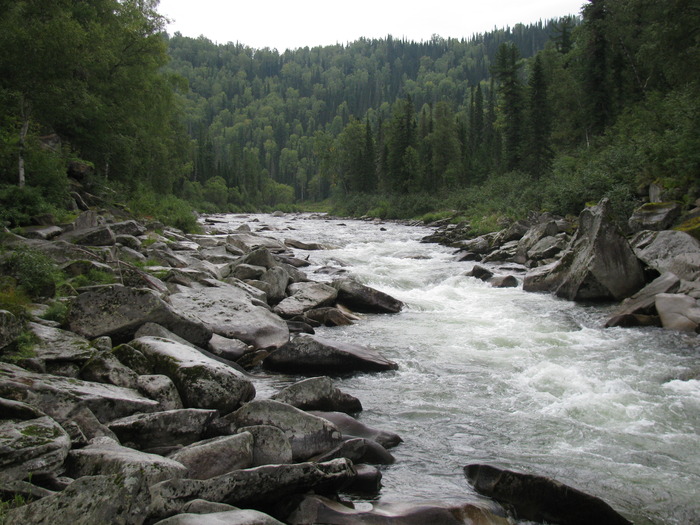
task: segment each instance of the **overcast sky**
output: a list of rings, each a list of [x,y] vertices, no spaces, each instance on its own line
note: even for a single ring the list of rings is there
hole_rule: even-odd
[[[587,0],[352,0],[341,2],[320,0],[160,0],[159,12],[173,21],[168,27],[169,34],[179,31],[186,36],[196,37],[203,35],[216,43],[239,42],[254,48],[271,47],[282,51],[301,47],[351,42],[361,37],[382,38],[390,34],[394,37],[417,41],[428,40],[435,34],[445,38],[461,38],[519,23],[530,23],[578,13]]]

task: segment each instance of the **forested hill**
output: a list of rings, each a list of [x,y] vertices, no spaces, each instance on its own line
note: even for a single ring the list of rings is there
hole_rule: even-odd
[[[327,154],[335,149],[332,144],[343,132],[354,133],[348,126],[353,120],[369,122],[373,133],[380,135],[383,124],[391,119],[393,107],[399,99],[410,97],[415,109],[430,108],[440,101],[446,103],[452,118],[460,117],[466,122],[474,87],[489,80],[498,48],[504,43],[512,43],[524,59],[533,56],[553,38],[566,42],[577,20],[571,19],[496,30],[461,40],[435,37],[425,43],[387,38],[382,39],[362,39],[348,44],[290,50],[281,53],[267,48],[258,50],[239,44],[216,44],[203,37],[195,39],[176,34],[169,39],[170,70],[188,79],[190,88],[186,104],[187,128],[193,140],[193,179],[203,184],[213,177],[221,177],[232,192],[233,204],[274,204],[295,199],[324,199],[345,183],[337,174],[337,159]],[[371,183],[361,190],[373,192],[378,186]]]

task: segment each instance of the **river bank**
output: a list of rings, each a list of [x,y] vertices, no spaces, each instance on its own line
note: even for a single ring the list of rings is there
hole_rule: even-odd
[[[274,265],[268,258],[267,266],[239,261],[245,254],[233,254],[231,246],[240,250],[245,238],[254,243],[265,243],[269,253],[274,253],[276,247],[286,258],[290,249],[278,237],[286,237],[306,244],[293,250],[297,264],[303,264],[306,259],[311,263],[310,276],[319,283],[326,283],[350,273],[365,283],[388,292],[408,305],[397,317],[387,314],[360,314],[361,318],[345,328],[316,328],[317,333],[323,336],[355,344],[359,342],[370,345],[373,351],[378,352],[377,346],[385,360],[398,364],[398,370],[392,371],[392,365],[384,372],[336,378],[336,384],[349,391],[366,407],[360,416],[361,420],[373,426],[396,432],[407,441],[421,443],[418,455],[415,446],[402,445],[390,451],[399,460],[391,468],[381,467],[384,474],[384,488],[380,494],[400,494],[399,500],[417,502],[424,501],[423,496],[435,499],[435,494],[449,494],[450,504],[462,506],[476,497],[460,474],[455,475],[455,466],[463,465],[473,460],[498,461],[509,463],[503,466],[528,466],[533,470],[551,475],[571,472],[549,467],[531,456],[528,462],[523,459],[533,451],[526,446],[518,452],[521,459],[509,458],[508,450],[488,444],[496,435],[504,437],[522,435],[532,432],[528,424],[524,425],[513,415],[518,409],[534,402],[528,393],[523,398],[506,400],[506,406],[500,406],[504,401],[496,401],[492,394],[499,390],[497,378],[503,371],[493,376],[491,380],[493,391],[484,397],[483,387],[477,386],[476,380],[483,370],[474,367],[479,358],[479,344],[483,345],[481,349],[481,356],[493,370],[498,370],[497,364],[513,362],[524,380],[533,374],[537,378],[537,366],[544,367],[539,369],[539,386],[535,380],[534,394],[558,396],[557,390],[564,390],[564,399],[572,400],[566,384],[575,377],[575,372],[563,370],[565,383],[548,384],[556,374],[550,374],[547,367],[552,365],[550,354],[568,346],[584,345],[593,333],[584,322],[581,326],[578,310],[573,321],[564,312],[564,319],[555,319],[553,325],[546,310],[556,299],[532,293],[520,308],[541,317],[547,335],[528,335],[521,337],[513,336],[522,325],[502,309],[505,305],[523,300],[522,290],[501,290],[502,307],[486,313],[493,318],[479,321],[491,325],[492,335],[458,332],[465,326],[465,312],[454,309],[447,301],[449,294],[427,298],[426,288],[441,288],[456,295],[464,294],[476,306],[470,315],[467,311],[467,320],[474,322],[474,313],[483,310],[483,304],[493,303],[495,295],[479,295],[489,289],[483,283],[474,287],[475,278],[460,275],[455,269],[451,251],[439,251],[426,256],[425,249],[417,244],[418,228],[414,230],[398,225],[369,225],[365,223],[349,224],[339,221],[327,221],[322,218],[292,217],[261,218],[257,217],[238,217],[231,220],[224,218],[217,218],[210,224],[216,229],[225,227],[227,231],[214,236],[198,237],[185,237],[175,232],[163,233],[166,240],[160,240],[165,246],[149,246],[151,258],[159,250],[165,252],[159,256],[168,260],[169,265],[153,269],[146,281],[162,295],[190,295],[188,306],[181,307],[179,313],[201,310],[203,303],[193,303],[191,288],[201,295],[204,291],[223,287],[213,282],[227,278],[214,270],[227,266],[231,271],[232,265],[240,271],[259,271],[253,267],[264,268],[263,274],[280,266],[280,259],[276,257]],[[235,334],[246,339],[242,348],[239,344],[234,350],[229,342],[226,346],[227,357],[232,357],[231,352],[239,351],[249,359],[246,364],[251,365],[265,356],[259,350],[285,344],[284,328],[273,322],[273,328],[260,333],[244,333],[240,330]],[[454,422],[465,404],[470,404],[483,414],[489,412],[503,414],[503,423],[495,426],[493,421],[483,423],[483,428],[475,433],[481,435],[482,442],[474,447],[474,441],[460,438],[475,432],[477,416]],[[270,381],[251,380],[256,390],[255,399],[264,399],[298,379],[298,375],[277,376]],[[448,328],[434,329],[431,345],[425,345],[425,339],[419,332],[424,330],[419,320],[423,313],[436,313],[448,321]],[[269,280],[247,279],[264,283],[254,290],[246,289],[246,293],[255,299],[248,299],[249,304],[262,308],[254,313],[270,310],[263,308],[263,297],[255,291],[273,292],[271,274]],[[604,481],[596,487],[593,479],[583,476],[583,485],[587,482],[602,495],[620,492],[619,475],[611,482]],[[405,382],[409,379],[419,384],[429,384],[436,390],[428,395],[421,391],[414,391],[410,388],[391,391],[388,385],[397,382]],[[625,495],[613,494],[615,507],[625,509],[627,515],[644,515],[647,511],[638,511]],[[118,347],[118,342],[130,342],[137,330],[113,329],[110,335],[112,345]],[[340,247],[333,247],[331,227],[349,231],[351,237],[358,237],[355,243],[344,237]],[[191,264],[179,266],[190,251],[200,252],[208,250],[206,257],[200,258],[195,274]],[[577,383],[585,387],[578,393],[603,401],[594,382],[584,380]],[[441,425],[447,427],[451,434],[443,434],[445,438],[433,441],[432,449],[423,450],[423,442],[430,441],[433,430]],[[564,409],[559,419],[555,413],[550,413],[548,418],[557,420],[563,430],[570,424],[574,415]],[[557,431],[548,426],[539,437],[550,436],[550,445],[568,445],[565,439],[562,443],[556,439]],[[394,327],[393,344],[385,339],[377,340],[377,333],[387,330],[381,323]],[[619,333],[617,329],[604,347],[600,349],[600,359],[604,362],[604,354],[615,346]],[[482,501],[480,509],[493,513],[490,522],[499,523],[499,511],[490,504],[484,506]],[[675,355],[675,369],[688,368],[692,360]],[[381,245],[389,252],[384,254],[367,252],[366,247]],[[104,343],[105,334],[81,330],[92,340],[99,339]],[[305,231],[301,224],[315,221],[321,226],[310,232]],[[426,471],[435,471],[436,476],[428,483],[421,483]],[[416,264],[421,275],[422,290],[415,287]],[[137,346],[141,353],[148,353],[147,347],[153,343],[141,341]],[[585,369],[584,363],[596,361],[595,354],[584,357],[580,371]],[[584,427],[589,425],[600,431],[595,421],[590,420],[584,415]],[[594,464],[581,469],[585,473],[592,473],[599,467]],[[161,512],[166,507],[169,514],[174,510],[181,511],[184,507],[160,506]],[[465,360],[464,346],[477,351]],[[244,403],[252,399],[249,392],[240,396],[240,402]],[[171,321],[171,329],[181,329],[183,322]],[[638,349],[648,353],[651,349],[645,347],[640,336]],[[83,373],[84,362],[74,367],[79,377]],[[551,405],[540,400],[540,410],[551,410]],[[610,377],[599,385],[604,392],[609,387]],[[218,407],[221,412],[231,411],[230,399],[224,407]],[[447,362],[443,361],[444,356],[434,352],[447,348]],[[459,363],[465,366],[456,376],[452,374]],[[502,384],[506,391],[512,391],[513,385],[506,382]],[[457,397],[445,397],[446,392],[461,392]],[[669,516],[664,523],[682,523]],[[226,323],[222,321],[215,332],[225,332],[222,328]],[[209,427],[221,428],[221,424],[213,425],[211,420],[206,423]],[[561,338],[558,344],[552,345],[548,338],[554,339]],[[539,346],[543,347],[544,355],[533,351]],[[457,488],[470,497],[460,498]],[[86,312],[94,316],[95,308],[91,306]],[[637,398],[631,405],[648,402]],[[572,476],[581,487],[582,477]],[[434,402],[441,397],[446,401],[443,405]],[[625,434],[625,429],[618,428],[614,433]],[[460,290],[463,283],[470,283],[466,290]],[[441,477],[451,489],[446,492]],[[562,448],[561,456],[572,455],[570,450],[565,453]],[[410,489],[405,488],[407,479],[416,481],[409,483]],[[463,428],[462,432],[455,432],[455,425]],[[83,443],[73,449],[85,448],[87,442]],[[181,394],[184,388],[180,383],[177,394]],[[291,326],[298,330],[300,326],[287,324],[287,330]],[[344,469],[336,463],[331,469]],[[361,267],[356,261],[365,261],[366,265]],[[404,485],[403,489],[395,490],[397,484]],[[251,244],[247,253],[256,251]],[[165,324],[169,324],[162,316],[158,318]],[[521,384],[521,388],[527,392],[526,383]],[[149,514],[151,521],[159,514]],[[289,274],[294,272],[285,266],[285,271]],[[686,348],[691,348],[692,343],[685,342]],[[248,229],[238,230],[245,223]],[[621,399],[614,399],[612,404],[619,403]],[[170,299],[170,303],[176,305],[178,301]],[[563,314],[556,310],[555,318]],[[592,451],[586,451],[582,456],[590,455]],[[633,498],[644,499],[638,493]],[[230,237],[238,235],[235,243]],[[369,231],[362,231],[365,226],[369,226]],[[411,472],[407,478],[400,475]],[[114,353],[115,348],[109,348],[110,353]],[[284,265],[291,265],[288,258]],[[406,336],[414,343],[406,342]],[[461,486],[456,478],[461,477]],[[312,246],[313,242],[323,246]],[[541,468],[532,469],[533,464]],[[644,509],[650,505],[644,502]],[[413,325],[415,333],[409,329]],[[683,407],[684,411],[693,407]],[[629,423],[634,418],[630,414]],[[691,507],[688,512],[696,512]],[[348,317],[348,312],[341,314]],[[231,331],[226,334],[231,338]],[[224,345],[219,345],[221,352]],[[276,269],[272,274],[279,273]]]

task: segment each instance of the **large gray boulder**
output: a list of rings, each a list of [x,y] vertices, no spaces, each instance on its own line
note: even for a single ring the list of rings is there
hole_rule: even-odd
[[[622,235],[609,217],[611,212],[609,201],[604,198],[599,205],[584,209],[579,216],[579,227],[567,251],[551,269],[544,281],[544,286],[561,298],[578,301],[598,301],[621,300],[632,295],[644,286],[645,281],[641,264]],[[540,291],[533,284],[532,275],[527,274],[524,283],[524,291]]]
[[[290,441],[283,430],[275,426],[269,425],[254,425],[241,427],[237,429],[237,433],[249,433],[253,438],[253,466],[259,466],[269,464],[285,464],[293,462],[293,456]]]
[[[629,298],[624,300],[612,316],[607,319],[605,327],[626,326],[643,326],[652,323],[658,314],[656,310],[656,295],[666,293],[674,293],[680,289],[681,285],[681,280],[674,274],[670,272],[666,272],[657,278],[635,294]]]
[[[357,372],[374,372],[392,370],[396,370],[398,365],[364,346],[350,343],[338,342],[333,342],[318,336],[303,334],[296,337],[287,344],[272,352],[263,362],[263,366],[268,369],[288,373],[335,375]]]
[[[343,442],[333,449],[320,455],[315,457],[313,461],[326,461],[338,458],[346,458],[350,460],[355,464],[386,465],[394,464],[395,459],[383,446],[372,440],[364,438],[352,438]]]
[[[669,294],[663,293],[655,296],[655,306],[661,320],[662,326],[667,329],[691,332],[700,332],[700,303],[694,298],[687,295],[679,294]]]
[[[142,474],[147,484],[151,485],[168,479],[185,477],[188,472],[187,467],[175,460],[125,447],[110,438],[104,437],[93,440],[91,444],[83,448],[71,450],[66,461],[66,474],[74,478],[98,475],[121,475],[128,477]]]
[[[603,500],[549,478],[515,472],[483,464],[472,464],[463,468],[469,482],[478,493],[492,498],[511,507],[518,519],[569,525],[632,525],[629,521],[616,512]]]
[[[13,510],[8,510],[5,522],[15,524],[58,525],[84,525],[107,524],[142,525],[148,516],[150,497],[145,477],[140,475],[126,477],[122,475],[100,476],[81,477],[69,485],[65,490]]]
[[[5,310],[0,310],[0,349],[4,348],[14,342],[20,335],[23,329],[23,324],[21,320],[9,311]]]
[[[362,406],[360,400],[341,391],[333,385],[333,381],[328,377],[323,376],[305,379],[287,387],[272,396],[271,399],[282,402],[303,410],[334,411],[349,413],[354,413],[362,411]]]
[[[116,356],[110,351],[104,351],[95,354],[84,364],[80,371],[80,378],[89,381],[104,383],[135,389],[138,383],[138,374],[120,362]]]
[[[236,369],[206,356],[192,347],[166,339],[154,337],[140,337],[129,344],[144,355],[149,362],[154,373],[168,376],[174,383],[185,407],[217,409],[224,413],[230,412],[255,396],[254,385]]]
[[[2,412],[0,423],[0,486],[16,480],[22,481],[33,475],[55,474],[60,472],[63,463],[72,445],[69,436],[57,422],[46,415],[42,415],[24,403],[2,399],[0,405]]]
[[[138,412],[146,413],[158,410],[158,403],[139,394],[133,390],[111,385],[84,381],[77,379],[30,372],[14,365],[0,362],[0,396],[23,401],[39,409],[62,422],[77,405],[87,406],[102,423]]]
[[[208,479],[225,474],[234,470],[248,468],[253,466],[253,456],[254,440],[252,434],[247,432],[243,432],[238,434],[213,438],[191,444],[171,454],[169,458],[182,464],[188,468],[187,478],[192,479]]]
[[[36,323],[30,322],[27,326],[34,336],[36,342],[33,348],[32,363],[39,366],[42,371],[51,374],[73,377],[77,377],[80,369],[97,351],[87,339],[72,332]],[[23,360],[17,364],[23,365]]]
[[[347,279],[334,280],[331,285],[338,290],[337,301],[347,307],[358,312],[371,313],[397,313],[401,311],[404,306],[402,302],[382,292],[351,279]]]
[[[164,411],[184,408],[180,395],[174,383],[168,376],[160,374],[148,374],[138,376],[137,381],[137,385],[138,391],[147,397],[156,401],[159,403],[159,411]]]
[[[157,522],[155,525],[284,525],[283,523],[268,515],[258,511],[250,509],[237,509],[232,510],[201,514],[185,513],[176,515]]]
[[[557,235],[560,231],[556,221],[551,218],[547,217],[528,229],[526,233],[518,240],[517,247],[515,253],[514,261],[521,264],[526,264],[530,259],[529,252],[540,242],[547,238],[552,238]]]
[[[251,506],[270,505],[294,494],[301,494],[311,490],[319,492],[334,492],[352,480],[357,475],[351,462],[345,459],[338,459],[321,463],[301,463],[286,465],[269,465],[235,471],[209,480],[176,479],[162,482],[151,487],[152,502],[151,513],[156,516],[167,516],[180,512],[185,503],[193,499],[203,499],[208,501],[225,503],[238,506]]]
[[[131,340],[138,329],[144,324],[150,322],[159,324],[196,345],[205,347],[213,332],[200,321],[180,314],[151,290],[131,288],[118,285],[111,285],[80,294],[72,303],[67,318],[67,323],[70,330],[90,339],[102,336],[110,336],[115,343],[123,343]]]
[[[305,412],[286,404],[272,400],[261,400],[248,403],[231,415],[231,421],[238,427],[242,427],[258,425],[270,425],[281,429],[289,440],[291,445],[294,461],[302,461],[332,449],[341,442],[341,434],[335,426],[327,420]]]
[[[395,433],[371,427],[352,417],[344,413],[340,412],[311,411],[310,413],[329,421],[342,433],[343,439],[364,438],[377,442],[385,448],[390,448],[398,445],[403,441],[401,437]]]
[[[225,337],[238,339],[257,348],[276,348],[286,343],[289,338],[289,331],[284,321],[264,307],[253,304],[251,296],[235,286],[222,284],[221,286],[184,291],[171,296],[170,301],[175,309],[188,317],[192,322],[205,324],[211,331]]]
[[[660,232],[644,231],[637,234],[631,241],[636,256],[649,267],[654,269],[661,273],[672,272],[680,278],[691,281],[700,279],[700,241],[687,233],[675,230],[665,230]]]
[[[121,442],[140,450],[157,449],[187,445],[203,440],[208,424],[217,416],[216,410],[192,409],[182,409],[144,414],[137,414],[123,418],[113,420],[107,424],[108,428],[115,433]]]
[[[291,525],[309,525],[319,523],[337,525],[479,525],[509,525],[511,521],[499,514],[497,509],[488,507],[486,503],[442,503],[430,502],[426,503],[386,502],[373,503],[370,508],[356,508],[319,495],[307,495],[286,521]]]
[[[632,232],[636,232],[644,230],[660,231],[670,228],[673,224],[680,216],[682,209],[681,204],[674,202],[655,202],[651,203],[647,203],[636,209],[633,213],[628,222],[628,226]]]
[[[288,289],[290,295],[277,304],[274,311],[283,317],[289,318],[300,315],[309,310],[323,306],[333,304],[339,292],[333,287],[323,283],[305,282],[291,284]]]
[[[269,251],[277,253],[284,252],[287,250],[286,246],[279,240],[269,237],[258,235],[248,232],[241,231],[228,235],[225,242],[242,250],[246,253],[256,250],[260,248],[264,248]],[[254,264],[249,262],[245,262],[249,264]]]
[[[260,281],[268,285],[266,291],[267,299],[270,304],[276,304],[283,300],[286,296],[287,285],[290,283],[290,277],[286,270],[279,266],[276,266],[269,269],[260,277]]]

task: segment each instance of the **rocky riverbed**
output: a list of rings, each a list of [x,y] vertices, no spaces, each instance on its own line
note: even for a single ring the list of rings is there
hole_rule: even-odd
[[[629,523],[603,501],[549,479],[475,464],[465,467],[465,481],[489,498],[430,504],[422,502],[353,507],[349,502],[359,493],[366,498],[380,491],[382,469],[395,462],[390,450],[402,441],[390,428],[369,428],[354,417],[362,411],[362,401],[339,390],[331,378],[359,373],[380,374],[397,369],[397,364],[367,347],[313,335],[314,328],[361,322],[356,313],[398,313],[402,302],[346,277],[314,282],[304,272],[306,252],[325,248],[291,239],[284,242],[244,228],[219,234],[213,220],[208,235],[188,235],[87,211],[69,228],[35,228],[20,236],[5,233],[2,245],[14,250],[25,246],[49,255],[66,270],[78,274],[97,270],[113,274],[115,283],[76,289],[64,324],[59,326],[35,316],[25,322],[4,311],[0,344],[5,354],[20,334],[29,330],[37,342],[31,355],[0,365],[2,493],[6,496],[20,495],[31,503],[6,512],[7,523],[509,523],[514,514],[520,519],[558,523]],[[630,242],[608,222],[606,202],[584,212],[576,226],[545,216],[529,224],[518,223],[497,234],[469,240],[449,238],[451,228],[438,229],[433,240],[450,243],[461,251],[456,257],[481,259],[471,274],[499,286],[523,282],[527,290],[552,292],[571,300],[626,300],[608,322],[612,326],[651,324],[678,330],[697,331],[698,254],[700,244],[684,232],[643,230]],[[271,388],[276,372],[310,377],[282,389]]]

